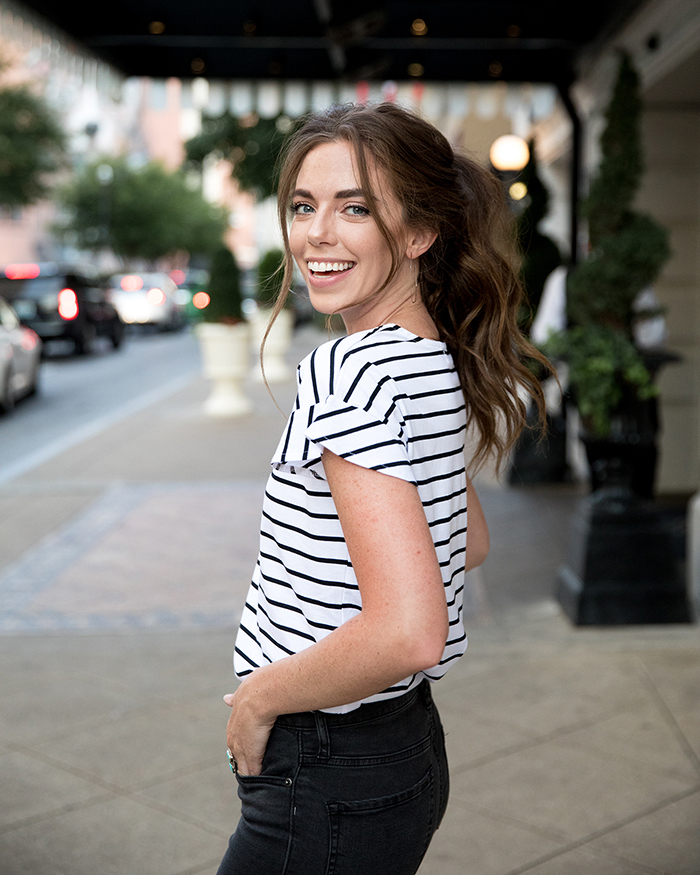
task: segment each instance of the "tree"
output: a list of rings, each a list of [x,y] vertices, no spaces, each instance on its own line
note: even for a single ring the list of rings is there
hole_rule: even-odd
[[[634,211],[632,206],[643,172],[640,127],[641,103],[638,91],[638,77],[627,54],[622,54],[611,100],[605,113],[606,125],[601,141],[601,163],[583,207],[583,214],[588,220],[590,247],[589,257],[577,265],[569,274],[567,294],[569,329],[555,337],[547,346],[547,354],[567,359],[572,391],[584,425],[592,437],[604,438],[610,434],[613,418],[623,403],[634,409],[636,401],[646,402],[657,394],[652,375],[634,344],[634,324],[639,315],[633,306],[638,294],[655,280],[670,254],[667,231],[650,217]]]
[[[86,168],[60,192],[60,200],[65,211],[65,218],[58,228],[61,233],[72,235],[78,247],[93,251],[110,250],[125,261],[141,258],[151,262],[172,252],[185,250],[193,254],[210,254],[220,246],[223,233],[228,224],[225,210],[206,201],[198,190],[189,187],[185,174],[180,171],[169,172],[160,163],[152,162],[134,170],[125,158],[99,160]]]
[[[286,132],[292,127],[292,122],[284,116],[279,116],[275,119],[262,119],[253,114],[240,119],[227,112],[217,117],[203,117],[201,134],[185,142],[186,162],[199,167],[206,157],[213,154],[230,162],[232,169],[232,175],[237,181],[241,190],[252,192],[261,200],[273,195],[278,187],[275,166]]]
[[[0,88],[0,204],[9,207],[17,207],[34,203],[47,195],[49,188],[46,177],[60,168],[64,157],[65,139],[59,123],[44,101],[25,86]]]

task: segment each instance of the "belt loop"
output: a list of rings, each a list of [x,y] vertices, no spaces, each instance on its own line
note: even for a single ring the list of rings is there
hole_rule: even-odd
[[[318,741],[318,757],[324,759],[328,759],[330,755],[330,741],[326,716],[322,712],[314,711],[313,713],[315,721]]]

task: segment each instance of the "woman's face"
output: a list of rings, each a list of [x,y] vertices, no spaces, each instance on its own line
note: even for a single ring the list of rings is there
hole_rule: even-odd
[[[390,320],[400,306],[411,298],[412,286],[408,259],[404,258],[399,272],[387,287],[379,291],[391,269],[390,250],[371,214],[354,165],[354,149],[346,141],[336,141],[315,147],[306,157],[300,169],[292,196],[292,220],[289,239],[291,251],[308,286],[311,302],[316,310],[324,314],[341,313],[349,333],[375,327]],[[408,232],[400,221],[401,209],[379,169],[370,165],[374,193],[385,224],[398,235],[402,255],[408,244]]]

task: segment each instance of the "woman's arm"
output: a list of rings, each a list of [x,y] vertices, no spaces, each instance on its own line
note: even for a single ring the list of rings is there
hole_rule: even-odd
[[[254,670],[226,700],[233,708],[228,727],[228,744],[243,774],[259,774],[270,729],[279,714],[333,707],[368,697],[415,673],[436,665],[442,656],[448,632],[448,616],[443,582],[427,520],[415,485],[354,464],[324,450],[323,463],[361,592],[362,610],[323,639],[299,653]]]
[[[490,549],[490,539],[488,527],[480,501],[471,480],[467,478],[467,495],[468,523],[465,570],[469,571],[483,563],[487,557]]]

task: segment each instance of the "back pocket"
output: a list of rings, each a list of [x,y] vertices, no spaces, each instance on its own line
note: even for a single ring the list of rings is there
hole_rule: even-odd
[[[432,766],[418,783],[407,789],[391,796],[362,800],[327,803],[330,825],[331,842],[327,875],[402,875],[413,875],[417,870],[426,851],[435,828],[435,790]]]

